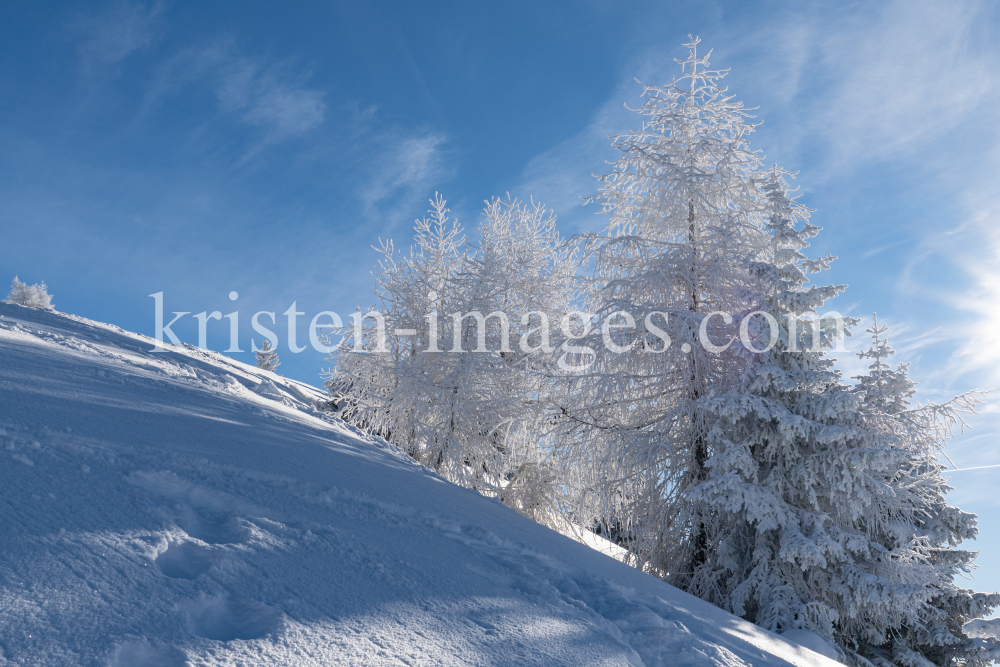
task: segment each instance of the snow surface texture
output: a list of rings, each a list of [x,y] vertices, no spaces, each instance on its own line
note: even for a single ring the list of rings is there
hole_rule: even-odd
[[[358,433],[311,405],[324,395],[314,388],[188,345],[150,354],[152,339],[77,317],[0,303],[0,665],[160,666],[203,665],[833,665],[831,660],[736,618],[474,493],[445,482],[384,442]]]

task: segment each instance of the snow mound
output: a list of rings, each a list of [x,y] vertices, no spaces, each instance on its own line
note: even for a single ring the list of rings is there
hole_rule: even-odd
[[[152,339],[78,317],[0,304],[0,665],[11,665],[343,665],[726,665],[834,665],[818,653],[738,619],[468,490],[448,484],[383,441],[360,434],[314,406],[322,391],[206,351],[180,345],[152,354]]]
[[[256,391],[259,395],[281,401],[284,398],[285,394],[279,390],[275,384],[270,379],[264,379],[257,388]]]

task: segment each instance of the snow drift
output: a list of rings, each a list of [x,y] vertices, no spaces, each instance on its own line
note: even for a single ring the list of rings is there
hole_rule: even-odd
[[[382,441],[359,434],[313,406],[319,390],[187,345],[152,354],[152,340],[119,328],[49,311],[0,303],[0,665],[419,665],[833,665],[828,658],[769,633],[518,515],[502,505],[445,482]]]

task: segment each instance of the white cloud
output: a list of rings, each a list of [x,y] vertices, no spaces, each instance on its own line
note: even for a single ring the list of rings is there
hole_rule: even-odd
[[[959,345],[948,361],[947,366],[950,372],[956,375],[971,373],[977,374],[993,385],[1000,380],[1000,229],[1000,198],[997,198],[990,209],[980,211],[970,228],[970,233],[958,244],[944,249],[959,274],[965,278],[960,281],[961,288],[948,295],[943,305],[949,306],[966,315],[963,321],[957,318],[951,323]]]
[[[99,14],[78,20],[73,26],[82,37],[78,48],[85,70],[92,71],[98,67],[118,64],[134,52],[150,44],[153,38],[154,28],[163,7],[158,3],[149,7],[138,3],[123,3],[111,7]]]
[[[287,74],[281,66],[270,66],[236,54],[229,48],[211,48],[204,53],[203,59],[212,64],[207,68],[216,79],[216,95],[223,110],[230,112],[241,112],[244,122],[266,129],[269,141],[278,141],[303,134],[321,124],[325,116],[326,108],[321,91],[305,88],[300,83],[304,76]]]
[[[251,156],[265,146],[303,135],[321,125],[326,118],[325,92],[305,86],[308,74],[290,71],[291,66],[281,63],[276,64],[242,55],[230,40],[222,39],[208,46],[187,49],[177,54],[162,66],[147,95],[145,111],[184,86],[199,82],[207,83],[213,89],[221,114],[238,116],[242,122],[263,131],[258,141],[245,157]]]
[[[397,131],[361,138],[361,142],[369,146],[367,153],[362,159],[361,169],[365,174],[365,185],[359,190],[359,198],[366,216],[380,220],[384,233],[390,233],[393,227],[407,219],[413,212],[416,198],[423,196],[445,179],[451,171],[446,167],[443,149],[446,140],[443,135],[431,133],[409,136]]]
[[[897,0],[873,16],[866,12],[855,12],[835,26],[817,26],[818,50],[821,56],[816,69],[833,78],[827,95],[820,95],[814,104],[813,129],[824,131],[843,156],[885,157],[901,151],[909,151],[953,128],[989,91],[989,73],[996,63],[995,53],[977,53],[970,45],[970,36],[987,6],[979,1],[946,3]]]
[[[928,349],[934,349],[933,363],[922,371],[922,379],[925,384],[946,388],[962,379],[994,386],[1000,379],[1000,228],[1000,197],[979,206],[970,206],[968,219],[952,227],[925,237],[910,255],[896,287],[906,303],[915,310],[915,314],[903,313],[905,338],[898,350],[903,358],[919,361],[919,354]]]
[[[301,135],[322,123],[325,114],[326,106],[322,99],[323,95],[320,91],[304,89],[290,86],[271,75],[264,75],[258,80],[256,94],[243,117],[246,122],[267,128],[274,140]]]

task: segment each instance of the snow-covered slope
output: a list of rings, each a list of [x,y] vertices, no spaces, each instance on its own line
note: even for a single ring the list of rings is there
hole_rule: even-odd
[[[823,665],[831,661],[727,614],[596,551],[527,520],[499,504],[445,482],[381,441],[360,435],[308,405],[318,390],[188,346],[153,355],[151,339],[80,318],[0,303],[0,665],[575,665]]]

